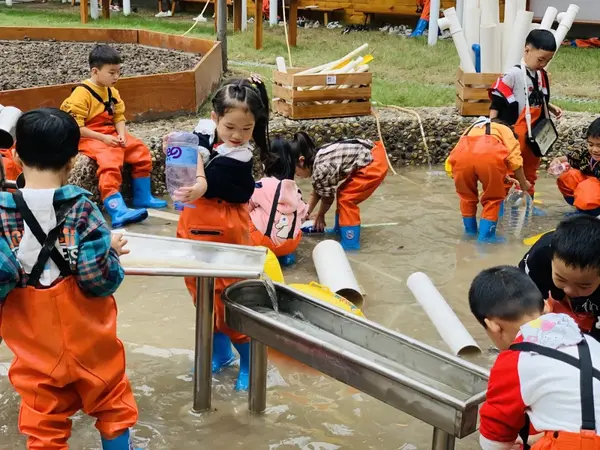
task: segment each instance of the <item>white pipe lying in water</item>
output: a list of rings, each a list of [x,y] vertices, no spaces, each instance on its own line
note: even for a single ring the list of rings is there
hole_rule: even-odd
[[[432,322],[438,332],[444,341],[450,348],[454,355],[461,355],[461,353],[472,351],[481,351],[478,345],[451,308],[434,285],[430,278],[425,274],[421,272],[415,272],[407,280],[407,285]]]
[[[362,308],[364,301],[360,288],[350,265],[345,252],[342,247],[337,241],[331,240],[324,240],[315,246],[312,256],[320,284],[326,286],[332,291],[345,298],[359,308]]]

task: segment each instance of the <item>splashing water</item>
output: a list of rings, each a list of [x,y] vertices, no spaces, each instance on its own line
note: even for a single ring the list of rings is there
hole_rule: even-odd
[[[278,301],[276,289],[274,284],[270,277],[265,273],[263,273],[261,278],[272,304],[273,310],[277,313],[279,312],[278,305]]]

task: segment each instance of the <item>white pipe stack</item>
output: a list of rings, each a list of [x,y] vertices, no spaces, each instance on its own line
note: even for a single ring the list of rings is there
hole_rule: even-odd
[[[497,62],[500,56],[497,52],[498,48],[496,42],[497,33],[496,29],[498,25],[494,24],[490,25],[481,25],[481,40],[480,44],[481,50],[481,73],[495,73],[497,69]]]
[[[558,14],[557,19],[559,24],[555,32],[555,36],[557,45],[559,48],[573,24],[574,20],[580,9],[577,5],[570,4],[566,12]]]
[[[510,41],[510,47],[507,52],[507,57],[504,63],[503,71],[507,71],[512,67],[519,64],[523,56],[523,51],[526,39],[530,31],[530,27],[533,19],[533,12],[527,11],[518,11],[512,33],[512,38]],[[505,30],[506,33],[509,30]]]
[[[464,27],[465,38],[467,42],[468,47],[471,52],[473,60],[475,56],[472,50],[474,44],[480,44],[480,26],[481,10],[478,8],[472,8],[466,11]]]
[[[278,0],[267,0],[270,1],[269,8],[269,23],[272,27],[273,26],[278,24]]]
[[[504,28],[508,30],[512,30],[516,19],[517,11],[517,0],[505,0],[504,24]],[[502,47],[502,67],[504,67],[504,64],[508,58],[507,54],[510,48],[510,43],[512,34],[509,32],[503,34]]]
[[[558,10],[554,7],[548,7],[543,17],[540,27],[540,29],[551,30],[554,22],[558,14]]]
[[[461,66],[464,72],[469,73],[474,73],[476,72],[471,50],[468,48],[464,33],[457,16],[455,8],[449,8],[443,11],[445,18],[438,19],[438,25],[442,30],[449,29],[458,52]]]
[[[432,18],[439,18],[440,0],[431,0],[430,5],[430,19],[428,27],[428,45],[432,46],[436,45],[438,37],[438,24],[437,20],[433,20]]]

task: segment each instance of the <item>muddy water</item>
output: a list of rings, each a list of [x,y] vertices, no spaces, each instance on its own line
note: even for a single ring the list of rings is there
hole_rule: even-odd
[[[140,419],[134,431],[135,445],[148,449],[262,449],[269,450],[402,449],[430,449],[432,428],[338,382],[274,353],[270,353],[268,409],[263,417],[249,416],[245,396],[233,390],[236,374],[235,367],[213,377],[213,414],[190,413],[192,394],[191,362],[193,355],[194,316],[191,301],[180,279],[128,277],[117,295],[120,310],[119,333],[127,348],[128,371],[140,410]],[[406,286],[406,278],[417,270],[428,274],[483,349],[483,354],[470,360],[487,368],[495,356],[488,351],[490,344],[482,329],[469,314],[466,296],[470,282],[479,269],[498,264],[516,264],[526,249],[518,240],[503,245],[478,247],[472,242],[463,241],[458,203],[451,180],[443,176],[428,176],[425,170],[418,169],[391,176],[361,209],[365,226],[362,231],[363,250],[349,257],[357,278],[366,294],[364,312],[371,320],[444,350],[448,349]],[[6,374],[12,355],[3,344],[0,348],[0,450],[23,448],[24,442],[17,429],[19,399],[10,386]],[[535,218],[527,236],[551,229],[568,209],[562,202],[552,179],[541,179],[538,196],[543,201],[549,217]],[[307,235],[298,252],[298,265],[285,271],[286,281],[306,283],[317,279],[310,253],[320,238]],[[90,419],[78,413],[74,419],[71,449],[100,449],[99,438]],[[164,219],[153,218],[130,229],[135,232],[174,235],[176,224]],[[478,449],[476,434],[457,443],[459,449]]]

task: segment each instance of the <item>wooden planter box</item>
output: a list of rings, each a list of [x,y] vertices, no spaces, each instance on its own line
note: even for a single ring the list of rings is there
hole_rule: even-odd
[[[274,71],[273,78],[274,82],[273,93],[273,109],[280,114],[291,119],[313,119],[371,115],[371,93],[372,73],[368,72],[362,73],[327,75],[295,75],[305,69],[289,69],[289,73]],[[320,85],[321,89],[310,89]]]
[[[463,116],[485,116],[489,115],[490,102],[489,95],[489,90],[501,75],[490,73],[464,73],[460,67],[457,69],[456,94],[456,106],[459,113]]]

